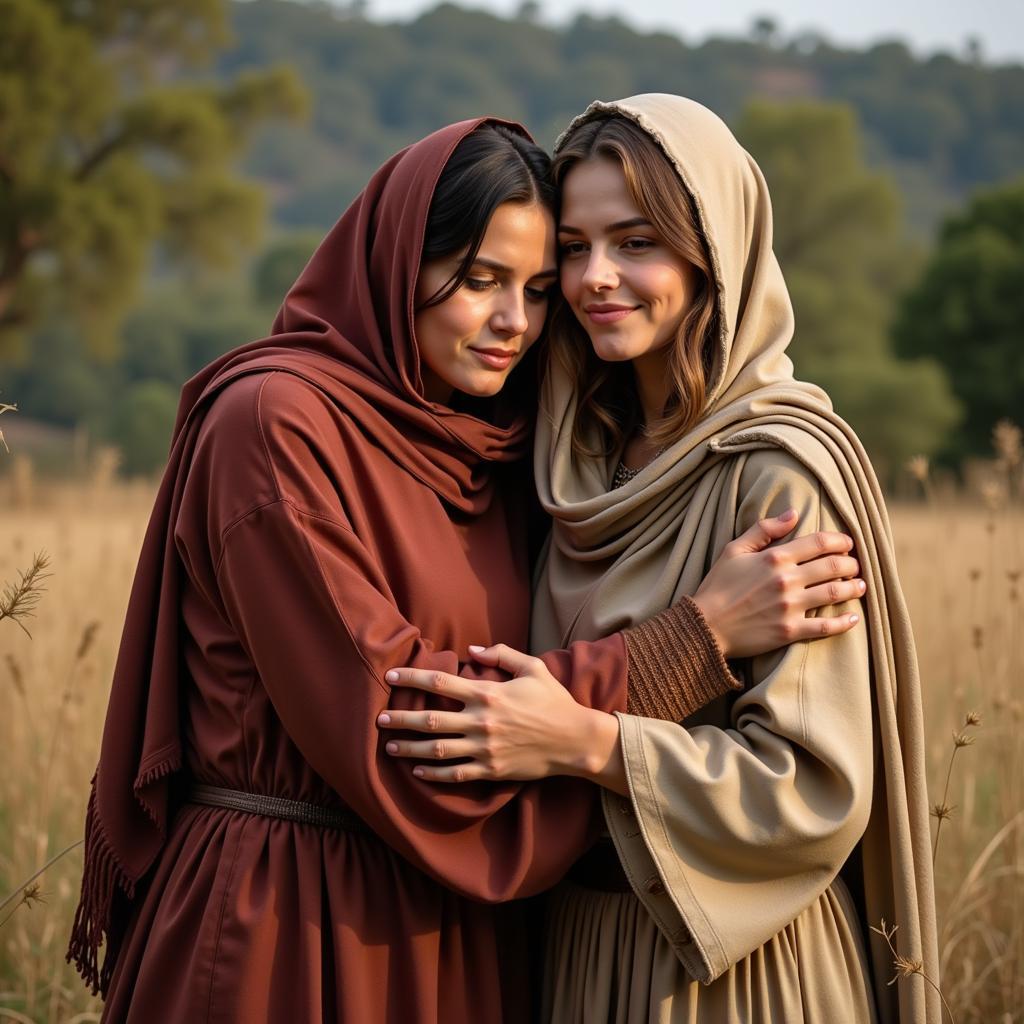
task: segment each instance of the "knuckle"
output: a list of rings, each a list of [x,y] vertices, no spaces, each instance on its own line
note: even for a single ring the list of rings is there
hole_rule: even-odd
[[[453,769],[452,778],[454,782],[459,783],[466,781],[466,772],[464,766],[457,766]]]
[[[831,619],[820,619],[820,632],[823,637],[829,635],[831,628]]]
[[[769,548],[765,553],[765,560],[770,567],[774,568],[778,568],[785,564],[786,559],[779,548]]]
[[[842,575],[840,561],[834,556],[830,556],[827,561],[827,568],[831,575],[838,576]]]
[[[825,531],[817,531],[814,535],[814,543],[818,550],[825,552],[829,548],[828,535]]]
[[[787,621],[781,624],[779,628],[779,635],[783,643],[789,644],[797,637],[797,627],[793,622]]]
[[[436,760],[441,760],[446,758],[447,748],[445,741],[437,741],[433,744],[432,755]]]
[[[433,689],[439,691],[445,689],[446,683],[444,673],[440,672],[435,672],[431,674],[430,684]]]
[[[436,731],[439,726],[438,713],[431,711],[426,714],[425,723],[426,729],[430,731]]]
[[[833,582],[828,585],[828,594],[831,604],[837,604],[841,598],[840,589],[837,583]]]

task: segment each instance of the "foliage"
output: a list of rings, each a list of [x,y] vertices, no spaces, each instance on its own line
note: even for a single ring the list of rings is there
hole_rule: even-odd
[[[1024,422],[1024,177],[1014,182],[979,193],[964,211],[950,217],[943,226],[937,245],[920,279],[903,301],[894,333],[898,350],[912,357],[928,352],[947,370],[953,389],[966,410],[965,422],[946,452],[956,458],[987,451],[992,421],[1002,418]]]
[[[221,85],[184,78],[192,63],[208,56],[227,38],[223,0],[191,0],[166,6],[143,0],[96,2],[0,0],[0,223],[0,331],[8,349],[25,339],[27,329],[57,304],[73,317],[94,350],[110,353],[120,318],[136,297],[155,241],[171,256],[202,263],[225,263],[241,248],[254,245],[264,210],[261,189],[237,177],[230,167],[255,127],[271,116],[291,116],[302,110],[304,95],[292,71],[281,68],[252,71]]]
[[[326,229],[376,167],[394,150],[449,121],[488,113],[523,120],[543,143],[551,144],[566,122],[592,100],[658,90],[692,96],[734,123],[749,99],[841,101],[854,109],[863,128],[869,164],[890,170],[905,192],[910,222],[920,236],[928,234],[944,212],[977,185],[1003,179],[1024,167],[1024,66],[988,67],[975,52],[918,59],[900,42],[885,42],[861,50],[840,48],[808,33],[787,36],[784,26],[765,18],[750,38],[713,38],[695,45],[663,32],[641,33],[617,18],[582,15],[559,27],[542,24],[529,9],[506,18],[444,2],[406,23],[380,24],[325,3],[252,0],[231,6],[235,44],[223,52],[217,65],[224,75],[298,59],[314,99],[310,126],[264,137],[246,165],[257,176],[274,182],[277,222]]]
[[[774,201],[774,248],[788,282],[796,313],[796,334],[790,350],[798,373],[826,388],[841,415],[852,422],[881,469],[893,471],[912,455],[937,451],[959,412],[941,369],[922,351],[914,361],[899,361],[891,351],[887,330],[897,294],[908,283],[917,263],[917,249],[906,241],[897,193],[889,178],[866,168],[861,151],[861,139],[853,112],[843,106],[816,103],[772,104],[761,101],[750,105],[737,125],[738,135],[763,168]]]

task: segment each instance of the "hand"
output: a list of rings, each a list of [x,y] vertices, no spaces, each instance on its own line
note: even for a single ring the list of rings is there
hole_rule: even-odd
[[[507,682],[472,680],[441,672],[404,668],[389,671],[385,678],[391,685],[418,689],[462,702],[464,710],[453,712],[434,710],[386,710],[376,720],[381,729],[443,734],[444,738],[421,740],[389,740],[384,748],[389,755],[423,761],[412,770],[416,776],[430,781],[459,783],[476,780],[528,780],[563,774],[596,778],[618,750],[618,724],[614,716],[580,706],[540,660],[501,644],[490,648],[470,647],[470,652],[478,661],[514,674]],[[469,759],[461,764],[440,766],[435,762],[452,759]]]
[[[819,638],[846,632],[860,620],[856,613],[807,618],[808,611],[860,598],[867,591],[865,582],[856,578],[861,568],[849,554],[854,541],[844,534],[820,531],[771,548],[767,545],[792,531],[797,515],[792,509],[778,517],[762,520],[726,546],[693,597],[727,658],[744,657],[765,653],[798,640]]]

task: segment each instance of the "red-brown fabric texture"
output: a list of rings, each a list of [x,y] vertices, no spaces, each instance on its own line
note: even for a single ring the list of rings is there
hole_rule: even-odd
[[[374,717],[387,706],[421,706],[422,696],[386,685],[385,670],[402,664],[473,673],[463,660],[469,643],[527,645],[529,594],[519,467],[530,433],[524,416],[501,427],[424,400],[412,332],[412,300],[425,223],[435,183],[455,144],[480,122],[447,127],[391,159],[333,228],[287,297],[270,337],[227,354],[184,386],[170,458],[146,536],[131,595],[87,817],[85,875],[69,953],[89,983],[107,995],[107,1020],[437,1022],[523,1020],[525,943],[512,909],[487,905],[538,891],[553,883],[594,837],[597,789],[574,780],[448,788],[416,781],[407,763],[384,756]],[[377,835],[335,832],[219,809],[181,806],[179,788],[189,780],[351,808]],[[580,701],[609,711],[625,709],[627,666],[623,637],[547,654],[548,665]]]

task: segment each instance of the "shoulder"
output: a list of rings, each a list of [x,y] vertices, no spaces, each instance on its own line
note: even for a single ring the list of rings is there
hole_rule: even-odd
[[[304,509],[331,517],[337,510],[330,498],[337,495],[337,463],[343,447],[338,427],[338,409],[329,396],[314,384],[289,371],[261,371],[243,375],[228,383],[212,400],[200,427],[190,475],[206,482],[210,503],[224,505],[223,519],[230,521],[249,510],[281,499]]]
[[[278,370],[261,370],[242,375],[225,385],[212,400],[201,427],[200,436],[229,446],[286,442],[290,434],[316,433],[329,428],[332,423],[332,401],[317,385],[294,373]]]
[[[819,476],[806,462],[782,448],[770,447],[744,453],[738,481],[737,532],[742,532],[759,519],[778,515],[790,508],[796,510],[798,517],[797,533],[818,529],[835,529],[839,527],[839,517],[828,498]]]

